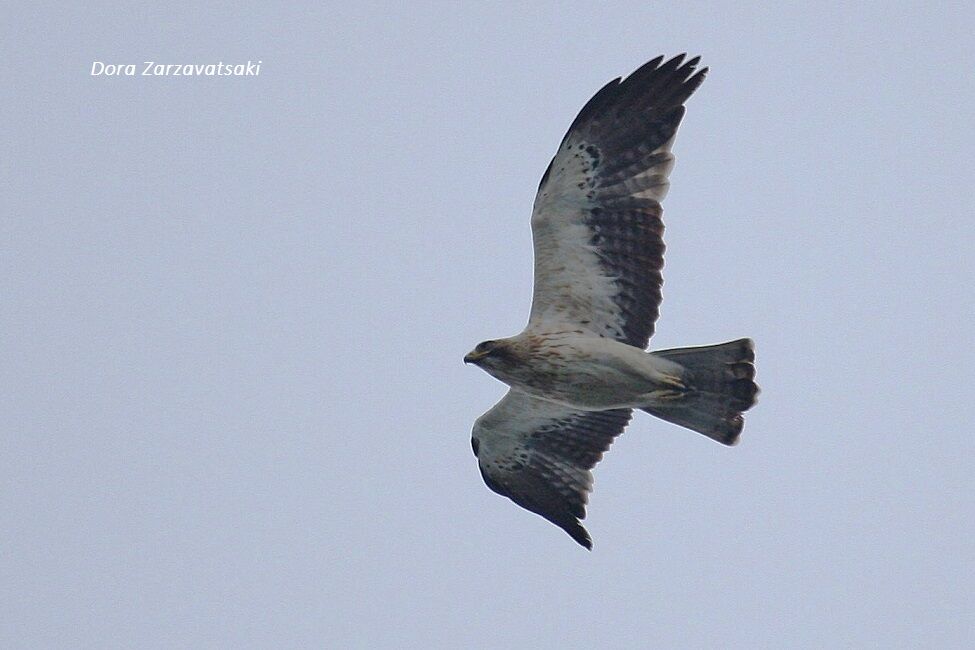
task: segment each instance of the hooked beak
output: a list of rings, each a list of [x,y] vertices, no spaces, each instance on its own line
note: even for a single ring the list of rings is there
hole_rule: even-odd
[[[472,363],[476,364],[477,362],[488,354],[487,352],[482,352],[472,351],[465,356],[464,359],[465,364]]]

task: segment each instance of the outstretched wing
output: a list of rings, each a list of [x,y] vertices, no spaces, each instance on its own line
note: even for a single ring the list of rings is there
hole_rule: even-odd
[[[476,421],[473,429],[472,444],[483,479],[490,489],[509,498],[522,507],[538,514],[565,530],[572,538],[588,549],[592,548],[591,538],[580,522],[586,516],[585,507],[593,484],[591,470],[631,419],[631,409],[620,409],[596,412],[580,411],[535,398],[516,390],[509,390],[505,397]]]
[[[695,72],[699,57],[685,61],[682,54],[661,65],[662,57],[652,60],[621,81],[618,77],[605,86],[587,103],[571,125],[559,149],[542,178],[535,201],[532,218],[535,259],[535,283],[529,328],[548,322],[572,323],[600,335],[645,349],[653,330],[661,298],[664,244],[661,202],[668,188],[668,177],[674,159],[669,150],[684,112],[683,104],[703,80],[708,68]]]

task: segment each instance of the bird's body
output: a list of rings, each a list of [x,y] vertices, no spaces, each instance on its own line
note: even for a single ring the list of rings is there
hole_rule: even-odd
[[[507,355],[492,354],[483,359],[482,366],[488,373],[512,387],[535,397],[577,409],[591,411],[624,408],[640,408],[672,398],[683,385],[680,379],[682,369],[680,365],[632,346],[578,329],[565,327],[536,331],[528,330],[514,337],[494,341],[498,346],[506,348]]]
[[[510,386],[507,395],[474,423],[472,446],[485,482],[493,490],[560,526],[581,544],[591,549],[591,538],[581,524],[592,483],[591,470],[638,409],[730,445],[736,442],[743,426],[742,413],[753,405],[758,389],[754,382],[754,355],[751,340],[742,339],[712,346],[645,351],[657,318],[661,295],[664,244],[661,200],[665,197],[674,160],[670,149],[684,112],[683,103],[703,80],[706,68],[696,72],[697,58],[685,61],[683,54],[664,63],[662,56],[649,62],[625,79],[611,81],[592,97],[573,122],[539,185],[531,220],[535,255],[535,284],[528,326],[517,336],[483,342],[464,358]]]

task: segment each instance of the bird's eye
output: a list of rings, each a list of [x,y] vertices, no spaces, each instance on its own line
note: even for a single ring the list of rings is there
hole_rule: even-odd
[[[486,341],[481,343],[476,346],[476,351],[479,352],[484,352],[490,349],[490,342]]]

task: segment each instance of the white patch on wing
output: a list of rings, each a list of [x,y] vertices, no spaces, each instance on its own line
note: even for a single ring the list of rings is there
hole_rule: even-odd
[[[622,313],[614,298],[619,291],[614,277],[604,274],[595,246],[590,243],[595,232],[584,222],[590,210],[597,206],[589,196],[595,193],[592,171],[596,159],[586,150],[587,144],[567,141],[560,149],[553,163],[547,180],[536,198],[532,219],[535,260],[534,294],[528,326],[566,322],[582,326],[600,335],[622,336]]]
[[[550,454],[528,446],[529,438],[534,432],[552,427],[560,421],[580,414],[580,411],[555,403],[535,398],[519,391],[512,390],[496,405],[476,420],[473,429],[473,436],[479,441],[478,458],[485,467],[508,471],[516,464],[527,465],[536,454],[545,458],[547,466],[559,474],[566,484],[578,483],[587,488],[592,486],[592,474],[587,468],[576,466],[555,454]]]
[[[489,458],[508,455],[513,450],[523,445],[529,433],[550,424],[554,421],[576,412],[559,404],[536,399],[516,391],[510,393],[491,409],[476,419],[474,426],[474,434],[480,441],[479,458]]]

